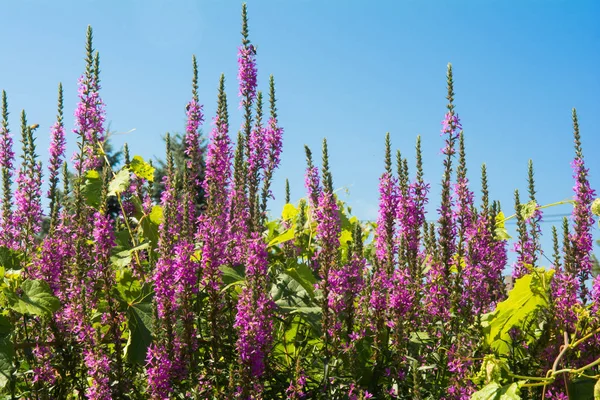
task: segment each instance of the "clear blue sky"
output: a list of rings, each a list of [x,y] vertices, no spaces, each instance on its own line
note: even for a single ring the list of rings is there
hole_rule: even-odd
[[[304,144],[309,144],[318,155],[322,137],[328,137],[335,187],[348,187],[355,214],[364,219],[376,218],[378,178],[383,168],[383,139],[386,131],[391,133],[393,145],[412,157],[416,134],[422,135],[426,177],[432,185],[433,199],[429,217],[433,217],[442,171],[440,123],[445,112],[445,65],[452,61],[455,73],[456,109],[464,125],[470,178],[478,191],[480,163],[487,162],[492,198],[499,199],[510,214],[513,190],[518,187],[525,197],[527,160],[534,159],[539,203],[546,204],[572,196],[570,161],[573,157],[571,107],[578,108],[584,150],[593,186],[600,190],[599,125],[594,122],[600,111],[600,23],[600,2],[559,0],[383,1],[249,0],[250,38],[258,47],[259,85],[266,91],[269,73],[276,78],[281,123],[285,128],[283,163],[276,176],[274,214],[281,208],[285,177],[290,178],[293,200],[303,196]],[[236,49],[240,41],[240,1],[87,0],[79,1],[3,0],[0,29],[0,88],[8,91],[13,132],[18,132],[20,110],[25,107],[31,123],[40,123],[38,146],[45,161],[49,127],[55,119],[56,87],[59,81],[64,84],[66,125],[72,129],[78,78],[83,70],[85,30],[88,23],[94,27],[95,45],[101,56],[102,93],[112,130],[136,132],[113,137],[116,146],[128,141],[133,153],[148,157],[163,155],[162,134],[184,130],[185,106],[191,95],[191,54],[199,59],[200,96],[209,122],[215,111],[217,82],[222,71],[226,76],[233,128],[239,126],[242,114],[237,110]],[[546,211],[550,214],[570,213],[569,206]],[[69,134],[69,153],[74,149],[75,135]],[[551,224],[543,224],[548,234]]]

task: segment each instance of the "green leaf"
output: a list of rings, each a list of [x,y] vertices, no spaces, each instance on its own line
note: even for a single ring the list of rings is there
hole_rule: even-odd
[[[600,400],[600,378],[599,378],[596,383],[594,387],[594,400]]]
[[[505,227],[505,222],[506,218],[503,212],[501,211],[495,216],[495,221],[494,238],[499,241],[511,239],[511,237],[508,233],[507,229]]]
[[[11,340],[7,337],[0,339],[0,388],[4,388],[13,378],[13,374],[14,370],[13,366],[14,350],[14,346]]]
[[[522,277],[516,280],[514,288],[509,293],[507,299],[499,303],[494,311],[482,317],[482,324],[486,338],[487,343],[500,355],[508,354],[509,350],[510,337],[508,331],[514,327],[522,328],[522,324],[535,316],[539,309],[549,307],[548,294],[550,282],[555,270],[546,270],[542,268],[537,268],[533,272]]]
[[[129,362],[144,365],[146,361],[147,350],[153,339],[153,325],[152,327],[153,314],[152,293],[149,287],[145,286],[136,303],[129,306],[127,313],[129,333],[129,337],[125,349],[125,355]]]
[[[353,238],[352,231],[345,229],[341,231],[339,239],[341,245],[346,247],[348,242],[352,242]]]
[[[274,302],[280,307],[292,308],[305,307],[312,307],[313,305],[312,299],[310,295],[299,281],[287,273],[283,272],[277,276],[271,288],[271,295]]]
[[[310,296],[312,299],[314,296],[314,284],[316,283],[316,279],[313,274],[311,268],[305,264],[294,263],[293,267],[285,269],[285,273],[290,276],[299,283]]]
[[[582,377],[568,382],[568,392],[571,399],[579,399],[583,400],[588,399],[595,399],[595,391],[597,386],[600,388],[597,384],[596,380],[588,378]]]
[[[144,216],[141,221],[141,225],[143,236],[149,241],[152,248],[156,248],[158,242],[159,236],[159,227],[163,220],[164,219],[162,206],[154,205],[150,213],[150,214]]]
[[[85,200],[86,204],[97,209],[100,205],[102,193],[102,189],[103,183],[99,173],[95,170],[87,170],[84,176],[84,181],[82,190]]]
[[[120,170],[110,182],[108,188],[108,195],[113,196],[121,193],[127,189],[129,185],[130,179],[130,171],[125,167]]]
[[[136,155],[130,163],[130,169],[137,177],[145,179],[150,182],[154,182],[154,176],[155,168],[150,165],[150,164],[145,162],[142,157]]]
[[[282,212],[282,219],[285,221],[293,220],[298,214],[299,210],[292,204],[288,203],[284,205]]]
[[[284,232],[277,236],[268,243],[268,247],[271,247],[294,239],[295,235],[295,225]]]
[[[479,391],[474,393],[471,397],[471,400],[520,400],[521,398],[519,394],[520,390],[520,382],[507,385],[503,386],[496,382],[491,382]]]
[[[7,247],[2,246],[0,249],[0,266],[7,270],[19,270],[21,267],[20,259],[21,261],[21,253],[13,250]]]
[[[525,204],[521,204],[520,207],[520,212],[521,216],[524,220],[528,220],[529,219],[533,216],[535,212],[537,207],[537,203],[536,202],[532,200]]]
[[[130,304],[134,302],[139,298],[142,293],[142,283],[137,279],[133,276],[133,272],[129,268],[124,268],[116,271],[116,283],[115,287],[119,294],[122,300]]]
[[[227,288],[233,285],[244,284],[245,280],[245,267],[242,265],[236,265],[232,267],[224,265],[219,268],[222,273],[222,279]]]
[[[163,221],[164,217],[163,214],[163,210],[161,206],[156,205],[154,206],[153,206],[150,214],[149,215],[149,219],[152,223],[156,225],[160,225]]]
[[[8,335],[13,330],[13,326],[9,318],[5,316],[0,314],[0,337],[4,337]]]
[[[39,280],[25,280],[21,285],[22,295],[20,296],[13,292],[6,292],[10,308],[22,314],[27,314],[41,316],[50,316],[61,307],[58,297],[53,296],[51,289],[45,281]]]

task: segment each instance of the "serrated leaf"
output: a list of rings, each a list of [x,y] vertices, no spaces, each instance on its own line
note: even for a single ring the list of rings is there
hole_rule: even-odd
[[[108,188],[108,196],[114,196],[121,193],[127,189],[129,185],[130,179],[130,172],[127,168],[123,168],[117,173],[109,183]]]
[[[288,203],[284,205],[282,212],[282,219],[285,221],[293,220],[298,214],[299,210],[292,204]]]
[[[471,397],[471,400],[520,400],[521,398],[519,394],[520,388],[521,383],[517,383],[517,382],[503,386],[496,382],[491,382],[479,391],[474,393]]]
[[[129,337],[125,349],[125,354],[129,362],[136,363],[143,366],[146,362],[146,358],[147,350],[153,339],[153,327],[152,323],[153,317],[152,293],[148,287],[145,288],[138,298],[136,303],[130,305],[127,311],[129,333]]]
[[[340,243],[342,246],[346,246],[348,242],[352,242],[353,238],[352,231],[345,229],[341,231],[339,238]]]
[[[525,204],[521,204],[520,207],[520,212],[521,216],[524,220],[528,220],[529,219],[533,216],[535,212],[537,207],[537,203],[536,202],[532,200]]]
[[[152,207],[150,214],[144,216],[141,221],[141,225],[143,236],[149,241],[152,248],[155,248],[157,245],[159,237],[159,227],[163,220],[163,210],[161,206],[156,205]]]
[[[482,324],[486,338],[486,341],[498,354],[503,355],[508,353],[510,340],[509,330],[515,327],[521,328],[523,322],[533,317],[539,309],[549,307],[548,294],[550,282],[555,270],[546,270],[542,268],[537,268],[533,272],[522,277],[516,280],[514,288],[509,293],[507,299],[499,303],[493,312],[486,314],[482,317]]]
[[[144,161],[142,157],[137,155],[130,161],[130,168],[133,173],[140,178],[146,179],[147,181],[152,182],[154,181],[154,176],[155,168],[148,163]]]
[[[142,283],[137,279],[133,276],[133,272],[129,268],[124,268],[117,271],[116,276],[116,283],[115,287],[119,294],[122,299],[129,304],[135,302],[139,298],[142,293]]]
[[[58,298],[53,295],[51,289],[45,281],[39,280],[25,280],[21,285],[22,294],[20,296],[13,292],[8,292],[7,297],[10,308],[22,314],[27,314],[41,316],[50,316],[60,308],[60,302]]]
[[[310,296],[312,299],[314,296],[314,284],[316,283],[316,279],[313,274],[311,269],[305,264],[301,264],[295,263],[292,267],[285,270],[285,273],[290,276],[299,283]]]
[[[84,182],[82,190],[85,200],[86,204],[97,209],[100,205],[102,193],[102,189],[103,183],[99,173],[95,170],[89,170],[85,172],[84,178]]]

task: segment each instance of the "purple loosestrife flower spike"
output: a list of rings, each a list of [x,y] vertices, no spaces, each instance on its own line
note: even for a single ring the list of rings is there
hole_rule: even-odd
[[[50,144],[49,151],[50,155],[49,160],[49,180],[50,186],[47,195],[50,200],[50,204],[51,226],[54,227],[57,219],[58,205],[58,193],[59,171],[64,161],[65,145],[66,147],[65,133],[63,121],[63,93],[62,84],[59,82],[58,93],[58,110],[56,123],[52,126],[50,134]]]
[[[376,237],[376,256],[378,261],[385,270],[387,274],[390,274],[394,267],[394,261],[397,251],[396,245],[394,239],[396,211],[398,206],[398,180],[392,175],[391,168],[391,151],[390,136],[387,132],[385,142],[385,171],[380,178],[379,185],[380,198],[379,201],[379,213],[377,222]]]
[[[15,226],[20,227],[20,233],[19,237],[20,243],[19,247],[26,251],[30,250],[34,242],[34,237],[41,229],[42,216],[41,197],[41,189],[42,179],[41,162],[37,162],[37,157],[33,135],[33,131],[37,126],[28,126],[25,111],[22,111],[21,118],[22,139],[23,147],[22,162],[18,172],[17,181],[17,188],[15,195],[16,210],[15,210],[13,222]]]
[[[208,295],[208,319],[213,339],[213,358],[218,359],[217,343],[219,335],[220,314],[222,303],[221,292],[221,275],[220,266],[227,262],[227,245],[229,241],[228,211],[227,206],[229,196],[231,175],[231,143],[228,133],[228,125],[227,102],[223,75],[220,77],[217,112],[207,148],[206,165],[203,185],[206,195],[207,203],[206,212],[199,217],[197,239],[201,243],[202,253],[201,263],[202,282]]]
[[[202,171],[202,155],[200,147],[200,136],[199,129],[204,119],[202,111],[203,106],[199,103],[197,94],[198,86],[198,74],[196,57],[194,55],[192,58],[193,69],[192,92],[192,100],[186,106],[186,113],[187,119],[185,139],[185,152],[187,159],[187,169],[190,171],[188,177],[193,184],[194,192],[199,188]]]
[[[271,192],[270,188],[274,172],[279,166],[282,149],[283,128],[278,125],[275,92],[275,87],[273,75],[270,75],[270,109],[271,115],[266,129],[264,134],[267,153],[265,164],[264,180],[263,184],[262,193],[261,214],[263,223],[266,216],[268,198],[274,198]]]
[[[74,132],[79,136],[83,154],[76,155],[76,167],[81,170],[96,169],[102,165],[103,161],[99,153],[99,144],[104,143],[104,136],[105,106],[99,94],[100,86],[99,81],[98,54],[94,55],[94,51],[92,43],[92,29],[88,25],[86,48],[87,57],[86,60],[86,70],[80,79],[78,93],[79,101],[75,113],[75,127]]]
[[[526,226],[526,222],[522,214],[523,205],[521,204],[518,190],[515,190],[515,210],[517,222],[517,229],[519,238],[517,242],[514,243],[514,250],[517,254],[517,259],[513,267],[513,278],[518,279],[529,272],[528,266],[532,266],[533,258],[532,254],[533,252],[534,246]]]
[[[246,274],[247,284],[243,289],[237,307],[237,313],[234,326],[238,331],[239,336],[236,345],[242,366],[242,373],[246,384],[253,383],[251,388],[245,387],[244,389],[256,392],[261,390],[261,385],[257,383],[264,374],[266,361],[272,340],[273,328],[273,322],[271,318],[274,309],[274,305],[268,293],[268,263],[266,246],[258,233],[254,233],[249,240],[248,249],[246,256]]]
[[[305,187],[308,193],[309,206],[312,214],[318,206],[318,200],[320,196],[322,190],[320,181],[320,177],[318,168],[313,164],[312,157],[312,153],[309,147],[305,145],[305,149],[307,164],[307,169],[305,175]]]
[[[0,167],[2,174],[2,188],[3,192],[2,203],[2,207],[0,211],[0,245],[4,246],[13,247],[15,240],[15,226],[12,220],[13,215],[11,207],[12,203],[12,188],[11,190],[12,181],[14,156],[13,145],[13,140],[8,127],[8,105],[6,92],[2,90],[2,122],[0,126]]]
[[[573,232],[570,236],[572,261],[576,269],[575,273],[579,281],[579,297],[584,304],[588,299],[588,290],[586,286],[586,282],[591,276],[592,261],[591,256],[593,245],[591,230],[594,223],[594,219],[591,210],[591,205],[595,197],[595,191],[590,186],[588,178],[589,170],[585,166],[581,144],[577,114],[574,108],[572,114],[574,132],[575,152],[575,157],[572,163],[573,175],[575,182],[574,190],[575,194],[574,199],[574,206],[572,216],[574,225]]]

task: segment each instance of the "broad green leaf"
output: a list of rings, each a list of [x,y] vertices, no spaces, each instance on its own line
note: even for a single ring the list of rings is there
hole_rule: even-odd
[[[125,349],[125,354],[129,362],[136,363],[143,366],[146,362],[146,356],[147,350],[153,339],[153,333],[152,318],[153,312],[152,293],[149,288],[145,288],[138,298],[138,301],[130,306],[127,311],[128,324],[129,330],[129,337]]]
[[[121,169],[109,183],[108,190],[108,195],[113,196],[121,193],[127,189],[129,185],[130,179],[130,171],[126,168]]]
[[[19,270],[21,267],[20,261],[21,255],[20,253],[9,248],[2,246],[0,249],[0,266],[4,268],[4,270]]]
[[[316,283],[316,279],[314,276],[310,267],[305,264],[294,263],[293,267],[285,269],[285,273],[289,275],[301,285],[310,296],[311,298],[314,297],[314,284]]]
[[[511,237],[508,233],[507,229],[505,227],[505,222],[506,218],[503,212],[501,211],[495,216],[495,221],[494,238],[499,241],[511,239]]]
[[[139,298],[142,293],[142,283],[137,279],[133,276],[133,272],[129,268],[124,268],[116,271],[116,283],[115,287],[119,294],[122,299],[129,304],[133,303]]]
[[[130,169],[137,177],[145,179],[150,182],[154,182],[154,176],[155,168],[148,163],[144,161],[142,157],[136,155],[130,163]]]
[[[296,230],[295,226],[293,226],[277,236],[268,243],[268,247],[271,247],[294,239],[295,235],[295,230]]]
[[[341,245],[343,246],[347,245],[348,242],[352,242],[353,238],[352,231],[345,229],[341,231],[339,239]]]
[[[508,385],[502,386],[496,382],[491,382],[483,388],[477,392],[473,393],[470,400],[520,400],[521,398],[519,394],[519,384],[515,383]]]
[[[596,383],[594,387],[594,400],[600,400],[600,378],[599,378]]]
[[[225,265],[219,268],[222,273],[222,279],[226,286],[227,285],[236,284],[240,284],[245,282],[245,267],[242,265],[237,265],[232,267]]]
[[[284,205],[282,212],[282,219],[285,221],[292,220],[297,216],[299,211],[293,204],[288,203]]]
[[[84,176],[84,180],[83,187],[82,191],[87,205],[92,206],[90,207],[98,208],[100,205],[102,194],[102,188],[103,184],[102,180],[98,171],[94,170],[87,170]]]
[[[155,205],[151,210],[150,214],[144,216],[141,221],[141,225],[143,236],[149,241],[152,248],[155,248],[157,245],[159,237],[159,227],[163,220],[163,210],[161,206]]]
[[[499,400],[521,400],[520,391],[521,384],[524,382],[517,382],[515,383],[511,383],[513,384],[503,386],[500,392],[500,395]]]
[[[154,206],[153,206],[150,215],[149,213],[149,218],[152,223],[156,225],[160,225],[163,221],[164,217],[163,214],[163,210],[161,206],[156,205]]]
[[[568,392],[571,399],[592,399],[596,400],[594,396],[597,384],[596,380],[588,378],[583,377],[569,381],[568,386]]]
[[[529,219],[533,216],[535,212],[537,207],[537,203],[536,202],[532,200],[525,204],[521,204],[520,208],[520,212],[521,216],[524,220],[528,220]]]
[[[119,268],[125,268],[131,263],[134,252],[143,250],[149,248],[149,242],[144,242],[136,247],[118,252],[115,256],[111,256],[111,260],[114,265]]]
[[[7,335],[13,330],[13,326],[9,318],[5,316],[0,314],[0,336],[5,336]]]
[[[520,327],[527,320],[533,318],[539,309],[548,307],[548,291],[550,286],[550,282],[555,270],[546,270],[542,268],[537,268],[533,272],[522,277],[516,280],[514,288],[509,293],[507,299],[499,303],[494,311],[483,316],[482,321],[487,342],[498,354],[503,355],[508,353],[509,349],[510,337],[508,333],[511,328],[516,327]]]
[[[50,316],[60,308],[60,304],[59,299],[53,296],[51,289],[45,281],[39,280],[25,280],[21,285],[22,294],[20,296],[13,292],[8,292],[7,297],[10,308],[22,314],[26,314],[42,316]]]
[[[280,307],[292,308],[305,307],[309,307],[314,306],[310,295],[299,281],[295,279],[290,275],[286,273],[281,273],[276,278],[271,288],[271,296],[274,302]]]
[[[0,340],[0,388],[4,388],[13,378],[13,374],[14,370],[13,366],[14,350],[14,346],[10,338],[6,337],[1,339]]]

